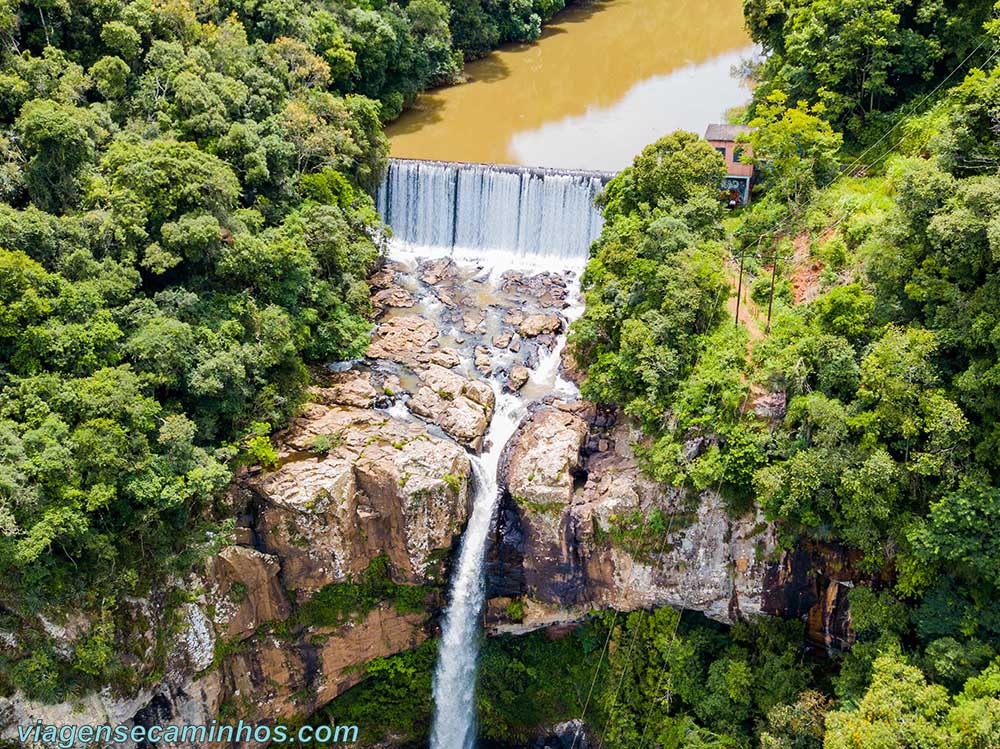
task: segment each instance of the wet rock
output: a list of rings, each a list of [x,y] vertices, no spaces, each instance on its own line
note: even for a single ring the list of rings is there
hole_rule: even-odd
[[[368,279],[368,283],[371,289],[375,291],[386,289],[395,284],[398,270],[394,263],[388,262],[377,272]]]
[[[513,335],[512,331],[507,330],[493,336],[492,341],[493,346],[500,349],[505,349],[510,345]]]
[[[400,316],[391,318],[380,324],[368,349],[367,356],[371,358],[381,358],[403,363],[412,360],[414,355],[428,348],[430,343],[440,335],[434,323],[420,316]]]
[[[492,390],[486,383],[465,378],[447,369],[433,365],[419,374],[424,384],[410,400],[408,406],[412,412],[438,425],[448,434],[460,442],[478,451],[492,416],[495,398]]]
[[[516,391],[520,390],[528,380],[530,377],[530,370],[524,366],[519,365],[512,368],[508,381],[508,386],[511,390]]]
[[[427,358],[428,363],[450,369],[459,365],[461,361],[457,353],[452,349],[441,349],[430,354]]]
[[[368,408],[373,405],[377,397],[378,393],[372,383],[370,373],[353,370],[345,372],[332,373],[326,377],[327,385],[323,387],[314,387],[309,391],[318,402],[328,405],[343,405],[361,408]]]
[[[522,299],[540,307],[562,307],[568,294],[566,279],[560,274],[546,272],[528,276],[519,272],[508,272],[503,275],[501,283],[501,290],[505,293]]]
[[[807,638],[831,653],[844,650],[853,645],[856,635],[853,629],[849,607],[848,594],[856,585],[863,584],[877,589],[893,583],[884,573],[863,573],[859,569],[862,553],[837,544],[800,539],[794,548],[784,553],[779,561],[770,565],[765,581],[764,612],[770,615],[799,619],[805,622]]]
[[[474,351],[474,365],[478,371],[485,375],[491,374],[492,366],[492,359],[488,349],[483,346],[477,346]]]
[[[372,304],[377,314],[382,312],[385,308],[407,308],[415,306],[415,301],[410,293],[404,287],[393,285],[374,294],[371,299]]]
[[[477,309],[469,310],[463,313],[462,318],[463,331],[469,334],[474,334],[478,332],[485,319],[485,310],[478,308]]]
[[[531,314],[520,321],[517,326],[519,333],[525,337],[531,338],[546,334],[556,333],[562,329],[562,320],[558,315],[552,314]]]
[[[521,337],[515,333],[509,345],[509,350],[515,353],[519,353],[521,349]]]
[[[421,424],[394,420],[372,411],[334,406],[311,405],[282,437],[281,467],[249,482],[259,507],[256,531],[261,551],[281,557],[284,582],[300,591],[312,591],[366,569],[376,556],[387,554],[395,580],[424,583],[432,550],[449,548],[465,522],[468,498],[465,480],[471,470],[467,455],[457,444],[431,436]],[[326,452],[316,453],[319,444]]]
[[[457,267],[454,261],[449,258],[447,258],[423,262],[419,265],[420,279],[429,285],[437,285],[447,280],[451,280],[455,278],[457,274]]]

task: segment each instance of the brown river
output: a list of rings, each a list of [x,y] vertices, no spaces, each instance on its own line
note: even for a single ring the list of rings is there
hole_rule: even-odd
[[[680,127],[703,135],[707,123],[722,121],[725,110],[745,102],[750,94],[731,73],[732,67],[755,53],[743,25],[741,0],[583,0],[558,15],[535,43],[507,47],[465,67],[470,82],[422,94],[414,106],[388,127],[392,156],[401,157],[608,170],[622,169],[647,144]]]

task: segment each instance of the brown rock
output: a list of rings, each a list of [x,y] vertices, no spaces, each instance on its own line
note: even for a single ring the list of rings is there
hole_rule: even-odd
[[[552,314],[533,314],[524,318],[518,325],[518,330],[524,337],[534,337],[548,333],[555,333],[562,329],[562,320],[558,315]]]
[[[363,618],[340,627],[311,630],[304,635],[309,645],[297,647],[285,640],[271,637],[253,639],[226,660],[223,667],[234,695],[246,695],[250,699],[240,703],[245,712],[249,706],[252,714],[244,718],[258,717],[273,720],[289,719],[304,712],[312,712],[364,679],[364,669],[358,667],[375,658],[388,656],[417,646],[426,639],[425,616],[418,614],[399,614],[390,606],[383,605],[372,610]]]
[[[476,346],[474,353],[474,363],[477,370],[483,374],[488,375],[492,369],[492,360],[488,349],[483,346]]]
[[[560,372],[563,377],[578,386],[581,385],[586,376],[584,372],[578,368],[576,361],[573,343],[567,342],[560,355]]]
[[[462,319],[464,332],[471,334],[477,333],[485,319],[485,311],[481,308],[477,308],[463,313]]]
[[[407,404],[411,412],[436,424],[461,443],[479,451],[494,408],[494,393],[486,383],[465,378],[449,370],[433,365],[420,374],[424,384]]]
[[[400,316],[391,318],[380,324],[368,349],[367,356],[371,358],[380,358],[400,362],[410,361],[415,354],[426,349],[439,333],[434,323],[420,316]]]
[[[513,335],[512,331],[507,330],[493,336],[492,341],[494,347],[502,349],[506,348],[510,345]]]
[[[251,548],[239,546],[227,546],[209,560],[207,567],[207,578],[212,586],[211,600],[214,607],[213,620],[219,635],[227,640],[245,638],[254,632],[262,622],[286,619],[290,612],[289,602],[280,582],[281,563],[277,557],[263,553]]]
[[[513,439],[506,468],[506,480],[508,488],[516,500],[532,506],[550,508],[558,514],[569,503],[573,488],[572,471],[579,466],[579,452],[588,430],[586,422],[575,414],[548,407],[536,412],[528,422],[521,427]]]
[[[530,370],[524,366],[519,365],[512,368],[508,381],[508,387],[512,390],[517,391],[521,389],[530,377]]]
[[[446,368],[453,368],[459,365],[461,361],[456,352],[452,349],[442,349],[432,353],[427,357],[427,361],[432,364]]]
[[[380,312],[386,308],[409,308],[415,306],[415,301],[410,293],[404,287],[393,285],[374,294],[371,299],[372,304],[376,312]]]
[[[349,408],[311,405],[282,437],[284,464],[277,470],[250,481],[259,503],[257,532],[262,550],[281,557],[285,584],[306,592],[364,570],[377,555],[387,554],[397,580],[424,582],[431,554],[436,549],[449,548],[465,522],[467,510],[466,478],[471,470],[468,457],[458,445],[432,436],[419,424],[394,420],[376,412]],[[318,435],[325,435],[332,448],[325,456],[306,453]]]
[[[340,372],[329,375],[327,387],[314,387],[310,391],[318,402],[328,405],[343,405],[361,408],[368,408],[373,405],[378,394],[371,381],[371,373],[354,370],[350,370],[346,372]]]
[[[397,270],[392,263],[388,263],[368,279],[368,283],[371,289],[376,291],[388,288],[394,284],[397,276]]]
[[[420,278],[426,283],[433,286],[438,284],[443,281],[453,279],[457,273],[457,268],[454,262],[449,258],[445,258],[422,263],[420,267]]]

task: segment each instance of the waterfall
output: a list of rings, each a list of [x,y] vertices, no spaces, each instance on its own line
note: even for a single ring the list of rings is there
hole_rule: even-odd
[[[476,735],[475,706],[475,689],[478,654],[479,616],[484,600],[483,568],[487,537],[499,498],[497,472],[500,455],[506,443],[513,435],[524,411],[520,399],[513,394],[503,393],[494,385],[497,397],[497,407],[487,435],[487,446],[484,452],[472,460],[475,483],[473,511],[463,538],[458,563],[452,580],[451,601],[445,616],[433,684],[435,711],[430,747],[434,749],[469,749],[474,746]]]
[[[603,220],[594,200],[612,174],[607,173],[451,162],[391,159],[386,178],[376,193],[376,204],[383,221],[392,227],[395,239],[412,248],[444,248],[459,256],[472,255],[481,250],[500,251],[527,260],[542,258],[557,261],[586,258],[589,246],[599,235]]]
[[[391,159],[386,179],[376,193],[376,205],[383,220],[392,228],[391,257],[400,261],[449,256],[459,261],[474,260],[480,268],[489,268],[491,281],[498,282],[503,271],[531,268],[570,271],[569,305],[561,312],[571,322],[584,310],[579,301],[579,276],[587,259],[590,244],[599,236],[604,219],[593,201],[612,175],[603,173],[449,162]],[[474,493],[472,510],[452,574],[449,602],[444,618],[432,688],[435,706],[430,749],[473,749],[476,739],[476,683],[481,614],[485,595],[484,565],[487,540],[499,502],[498,465],[504,446],[513,436],[529,402],[549,394],[576,397],[576,386],[559,376],[560,355],[565,344],[565,333],[540,357],[529,380],[519,393],[504,392],[497,380],[490,381],[496,396],[495,412],[487,432],[482,454],[472,457]]]

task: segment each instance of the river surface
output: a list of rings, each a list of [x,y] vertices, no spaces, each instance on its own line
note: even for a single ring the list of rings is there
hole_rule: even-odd
[[[677,128],[703,134],[707,123],[723,121],[724,111],[747,101],[750,93],[731,74],[731,68],[755,53],[744,27],[740,0],[582,0],[561,13],[535,43],[511,46],[465,66],[470,82],[421,94],[414,106],[388,127],[392,156],[401,157],[617,171],[626,166],[643,147]]]

